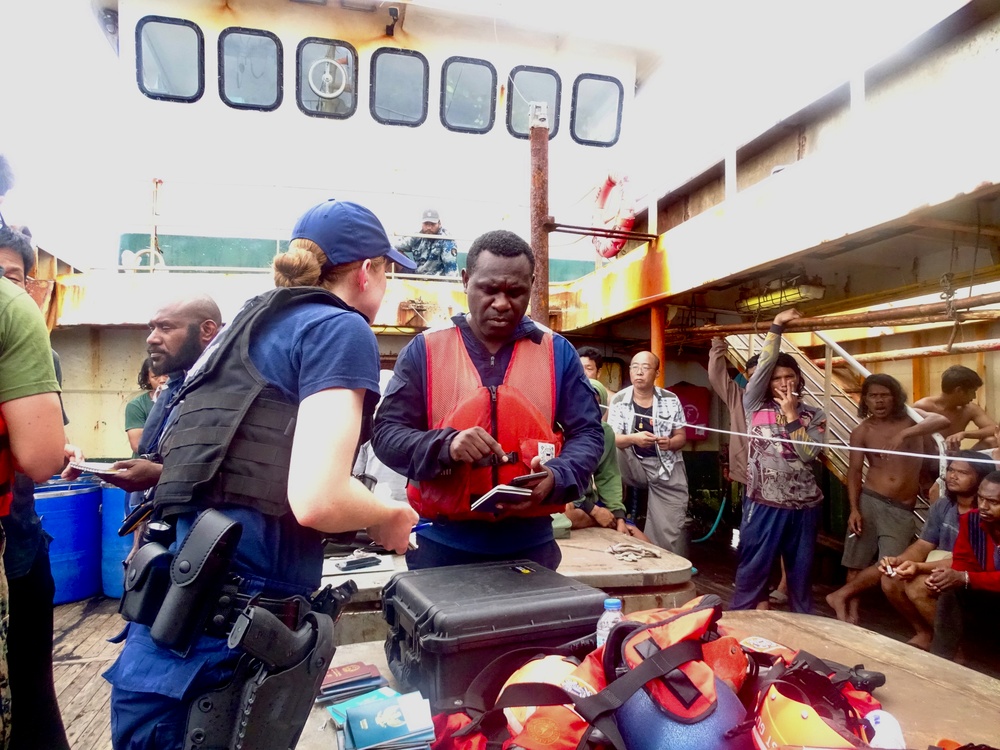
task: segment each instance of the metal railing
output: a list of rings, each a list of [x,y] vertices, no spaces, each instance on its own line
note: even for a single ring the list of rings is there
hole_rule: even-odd
[[[862,421],[857,415],[857,400],[837,382],[832,369],[833,352],[840,357],[848,368],[862,378],[866,378],[872,373],[823,332],[812,332],[826,345],[825,366],[822,370],[797,347],[786,339],[782,341],[781,350],[795,358],[799,365],[805,382],[803,402],[822,409],[827,415],[826,448],[820,455],[825,465],[846,485],[850,458],[850,434]],[[743,365],[751,353],[759,352],[766,336],[759,334],[737,334],[727,337],[731,352],[736,353]],[[943,477],[946,462],[946,449],[944,440],[939,434],[933,434],[939,451],[940,473]],[[928,506],[925,499],[920,498],[915,512],[922,523]],[[917,423],[924,418],[907,404],[906,413]]]

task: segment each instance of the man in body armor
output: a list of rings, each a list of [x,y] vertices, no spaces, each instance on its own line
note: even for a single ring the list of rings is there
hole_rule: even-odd
[[[172,301],[159,308],[149,322],[149,334],[146,340],[148,353],[155,373],[168,376],[168,382],[147,418],[139,445],[140,458],[117,462],[112,468],[118,472],[105,477],[106,481],[135,494],[155,487],[162,470],[159,454],[159,441],[171,401],[183,383],[185,375],[205,349],[214,339],[222,327],[222,317],[216,301],[206,295],[196,295]]]
[[[402,350],[377,416],[372,444],[380,461],[408,478],[407,497],[422,516],[434,523],[418,531],[419,549],[406,552],[408,568],[527,558],[555,570],[562,556],[554,539],[550,515],[583,495],[604,449],[599,409],[577,354],[568,341],[525,317],[534,275],[534,258],[530,245],[509,231],[492,231],[477,238],[471,246],[462,279],[468,298],[470,313],[453,317],[451,326],[417,336]],[[533,488],[528,500],[502,506],[496,514],[472,511],[471,502],[497,485],[530,473],[542,473],[524,485]]]
[[[144,546],[129,565],[122,608],[131,625],[121,655],[105,676],[112,684],[112,738],[116,748],[286,748],[294,745],[333,652],[332,621],[320,603],[310,599],[322,579],[323,535],[365,528],[385,548],[403,551],[417,516],[408,506],[378,499],[350,474],[353,457],[378,398],[378,346],[369,324],[384,296],[386,261],[409,263],[393,251],[378,218],[359,205],[331,200],[313,207],[297,222],[288,251],[274,258],[275,289],[250,300],[189,371],[170,407],[160,445],[163,463],[154,499],[154,517],[174,525],[178,541],[172,554],[153,543]]]

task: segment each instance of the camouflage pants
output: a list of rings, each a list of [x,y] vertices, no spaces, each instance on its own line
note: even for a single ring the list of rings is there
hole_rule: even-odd
[[[8,605],[8,589],[6,576],[2,564],[2,552],[5,542],[0,530],[0,750],[5,750],[9,743],[11,731],[11,696],[7,663],[7,635],[9,618]]]

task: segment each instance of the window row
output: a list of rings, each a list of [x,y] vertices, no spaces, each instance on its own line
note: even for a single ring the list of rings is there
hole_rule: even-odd
[[[140,20],[136,29],[136,70],[138,86],[145,95],[154,99],[187,102],[197,101],[204,94],[204,37],[200,28],[188,20],[149,15]],[[282,104],[282,43],[272,32],[231,26],[220,34],[218,46],[219,92],[223,101],[233,108],[272,111]],[[356,113],[358,101],[358,53],[352,45],[344,41],[312,37],[299,42],[296,57],[296,95],[299,108],[309,116],[345,119]],[[371,55],[369,106],[372,117],[382,124],[416,127],[427,120],[430,72],[428,61],[420,52],[383,47]],[[499,77],[494,66],[486,60],[456,56],[446,59],[441,70],[440,120],[451,131],[484,134],[494,128]],[[595,74],[581,74],[572,85],[570,134],[581,145],[611,146],[619,139],[624,88],[616,78]],[[507,78],[506,125],[510,134],[521,139],[529,136],[529,103],[545,102],[548,107],[551,140],[558,133],[562,83],[557,72],[549,68],[521,65],[511,70]]]

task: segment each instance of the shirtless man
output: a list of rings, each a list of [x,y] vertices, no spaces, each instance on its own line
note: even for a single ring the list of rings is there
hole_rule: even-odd
[[[984,384],[977,372],[958,364],[946,369],[942,375],[940,395],[923,398],[914,403],[915,408],[945,416],[949,422],[948,427],[941,431],[945,437],[948,450],[957,450],[961,448],[961,442],[965,439],[973,439],[979,441],[970,449],[980,450],[994,447],[997,424],[978,404],[974,403],[977,389]],[[970,430],[966,429],[971,421],[978,429]]]
[[[924,437],[948,428],[948,419],[940,414],[927,414],[922,422],[916,423],[905,412],[906,397],[898,381],[886,374],[873,374],[864,380],[857,414],[864,420],[851,433],[850,446],[868,451],[851,450],[848,477],[848,492],[851,509],[842,563],[848,570],[846,585],[825,597],[838,619],[857,624],[859,620],[859,592],[880,585],[881,571],[872,563],[877,559],[897,556],[907,548],[916,533],[916,518],[913,511],[920,489],[919,480],[923,458],[895,455],[875,451],[925,452]],[[863,466],[868,461],[868,476],[862,486]]]

